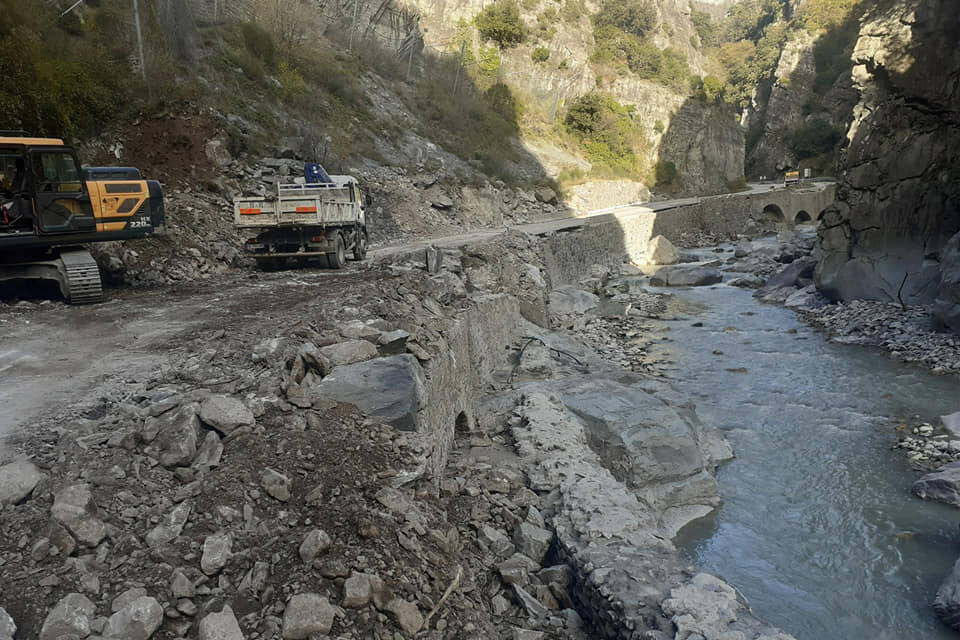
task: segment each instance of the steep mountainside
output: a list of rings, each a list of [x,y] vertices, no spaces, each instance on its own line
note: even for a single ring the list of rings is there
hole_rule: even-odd
[[[956,46],[956,34],[960,32],[960,16],[950,0],[904,0],[882,2],[865,17],[854,54],[854,78],[861,95],[848,137],[843,176],[836,207],[826,213],[818,240],[825,257],[815,272],[820,289],[834,299],[865,298],[928,304],[935,299],[941,278],[943,251],[950,237],[960,229],[960,129],[957,107],[960,102],[960,51]]]

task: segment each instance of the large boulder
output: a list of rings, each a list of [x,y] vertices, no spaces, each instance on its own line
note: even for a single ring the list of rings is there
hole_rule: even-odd
[[[157,434],[152,446],[161,465],[168,468],[180,466],[189,466],[196,454],[200,429],[200,423],[195,410],[192,406],[185,406],[173,411],[168,411],[152,422],[148,419],[151,430],[156,429]]]
[[[946,624],[960,631],[960,559],[953,566],[952,570],[939,588],[933,603],[934,611]]]
[[[244,640],[244,636],[240,628],[237,620],[232,610],[229,606],[225,605],[220,613],[214,612],[207,615],[200,621],[198,632],[199,640]]]
[[[809,256],[806,256],[793,261],[768,280],[769,281],[754,294],[758,297],[766,296],[778,289],[787,287],[791,288],[799,285],[803,279],[809,279],[813,277],[814,270],[817,264],[817,259]]]
[[[0,467],[0,505],[11,504],[16,504],[28,496],[43,476],[39,469],[28,460],[19,460]]]
[[[953,462],[942,466],[931,473],[925,475],[915,482],[912,488],[912,492],[921,498],[934,500],[960,507],[960,462]]]
[[[90,547],[96,547],[106,535],[106,526],[98,517],[99,513],[90,488],[89,484],[74,484],[64,488],[55,494],[54,503],[51,509],[52,518],[67,528],[80,544]]]
[[[157,630],[163,621],[164,615],[163,609],[155,598],[145,596],[136,599],[125,606],[111,616],[104,632],[104,638],[122,640],[148,640]]]
[[[85,638],[90,635],[91,631],[90,623],[95,614],[96,608],[94,604],[82,594],[76,593],[71,593],[60,600],[48,614],[43,623],[38,640],[60,640],[64,638]]]
[[[408,353],[395,356],[385,357],[354,364],[338,366],[315,387],[317,395],[332,400],[353,404],[371,416],[404,430],[416,430],[418,426],[418,413],[426,404],[427,394],[423,369],[416,358]]]
[[[333,366],[346,365],[361,362],[376,357],[378,354],[376,347],[367,340],[351,340],[323,347],[318,350],[320,354],[328,359]]]
[[[652,286],[703,286],[716,284],[722,281],[722,275],[716,270],[709,267],[695,266],[669,266],[660,269],[651,277],[650,282]]]
[[[960,233],[956,233],[948,243],[941,256],[941,267],[942,271],[940,286],[933,308],[934,322],[939,329],[948,330],[960,333]]]
[[[332,627],[335,615],[335,611],[327,598],[315,593],[305,593],[293,596],[287,604],[284,613],[282,631],[282,637],[286,640],[305,640],[315,634],[328,634]]]
[[[679,252],[673,244],[665,237],[661,235],[656,235],[648,244],[646,254],[646,259],[649,264],[658,265],[673,265],[680,261],[680,256]]]
[[[548,297],[548,306],[551,314],[556,315],[581,314],[593,309],[598,304],[598,297],[590,292],[568,285],[563,285],[549,292]]]
[[[13,637],[17,630],[17,627],[12,617],[2,608],[0,608],[0,640],[13,640]]]
[[[200,405],[200,419],[206,424],[226,435],[239,427],[252,426],[255,422],[255,418],[251,410],[239,400],[228,396],[220,395],[215,395],[208,398]]]

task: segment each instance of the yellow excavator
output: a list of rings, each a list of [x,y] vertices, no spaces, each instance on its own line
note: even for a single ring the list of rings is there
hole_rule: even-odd
[[[0,131],[0,281],[23,280],[55,280],[67,301],[75,305],[102,301],[102,283],[98,266],[84,244],[139,238],[162,232],[165,216],[161,184],[156,181],[142,179],[139,169],[127,167],[82,167],[75,151],[60,139],[30,137],[25,131]]]

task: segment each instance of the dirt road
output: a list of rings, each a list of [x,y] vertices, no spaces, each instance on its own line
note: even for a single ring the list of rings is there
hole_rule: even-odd
[[[89,307],[70,307],[58,301],[17,306],[0,317],[0,462],[10,455],[7,444],[38,422],[68,415],[64,409],[74,407],[69,415],[76,415],[76,404],[95,415],[104,398],[115,397],[122,386],[140,381],[167,364],[172,356],[182,357],[190,348],[204,349],[195,339],[205,331],[247,329],[270,321],[263,309],[271,307],[276,321],[296,321],[296,310],[303,300],[313,298],[336,304],[329,292],[361,274],[365,266],[351,262],[343,272],[309,269],[272,273],[254,272],[234,274],[186,284],[143,290],[119,289],[109,293],[107,302]],[[453,236],[411,242],[372,249],[371,258],[375,259],[432,246],[449,247],[494,239],[508,228],[471,231]],[[631,208],[614,211],[597,211],[584,218],[565,218],[521,225],[513,229],[536,235],[577,228],[601,216],[619,215]],[[691,198],[642,205],[656,211],[691,203]]]

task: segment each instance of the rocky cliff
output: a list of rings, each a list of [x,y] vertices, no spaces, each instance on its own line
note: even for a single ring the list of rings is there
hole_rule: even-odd
[[[941,255],[950,237],[960,230],[960,157],[960,125],[957,108],[960,103],[960,53],[954,40],[960,29],[960,16],[950,0],[904,0],[879,3],[864,19],[854,54],[854,81],[861,95],[847,136],[849,141],[837,203],[824,217],[818,241],[824,256],[815,273],[819,290],[834,299],[865,298],[929,304],[935,299],[941,279]]]

